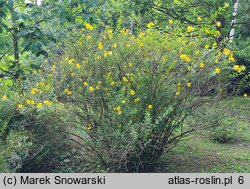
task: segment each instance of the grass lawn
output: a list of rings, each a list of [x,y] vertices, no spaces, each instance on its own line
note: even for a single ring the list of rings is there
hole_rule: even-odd
[[[222,101],[223,105],[228,107],[222,111],[226,111],[229,116],[233,116],[237,121],[238,124],[242,124],[247,125],[247,129],[243,136],[243,140],[238,142],[230,143],[217,143],[210,140],[209,137],[203,134],[195,134],[190,137],[185,139],[179,143],[177,147],[173,149],[173,151],[162,158],[163,162],[158,170],[160,172],[245,172],[250,173],[250,98],[236,97]]]

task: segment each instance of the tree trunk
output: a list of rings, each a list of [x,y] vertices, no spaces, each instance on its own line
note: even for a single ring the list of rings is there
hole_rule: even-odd
[[[13,45],[14,51],[14,56],[16,65],[17,64],[19,64],[19,51],[18,40],[18,36],[16,35],[17,33],[17,31],[14,31],[12,35],[13,41],[14,47]]]
[[[12,40],[13,44],[14,56],[14,60],[17,67],[19,67],[19,52],[18,39],[19,41],[18,34],[18,30],[16,24],[17,18],[16,20],[15,13],[16,15],[14,8],[14,3],[13,1],[9,1],[10,8],[11,18],[13,28],[12,29]]]
[[[231,42],[232,44],[233,40],[235,33],[235,27],[234,29],[236,22],[236,18],[238,10],[239,0],[235,0],[234,2],[233,13],[234,18],[231,23],[231,29],[229,35],[229,42]]]

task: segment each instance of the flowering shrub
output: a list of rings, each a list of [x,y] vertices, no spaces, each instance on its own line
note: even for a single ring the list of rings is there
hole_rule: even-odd
[[[184,136],[196,130],[199,126],[184,124],[186,119],[194,113],[197,109],[209,100],[201,95],[213,94],[213,98],[220,97],[233,69],[244,71],[244,67],[235,65],[233,54],[229,49],[216,45],[210,46],[204,38],[203,29],[199,30],[190,26],[187,27],[187,31],[181,34],[174,29],[171,33],[164,33],[154,29],[155,23],[149,23],[146,30],[133,36],[126,28],[116,33],[108,28],[101,33],[95,31],[94,27],[88,24],[82,30],[73,32],[70,41],[66,40],[52,49],[56,53],[37,70],[32,73],[25,82],[25,88],[16,105],[17,110],[24,113],[34,109],[38,111],[56,111],[61,110],[69,112],[69,116],[47,124],[60,125],[60,129],[56,131],[66,134],[80,147],[82,157],[92,169],[98,164],[98,170],[126,172],[137,172],[150,168],[163,154],[167,152]],[[2,101],[6,101],[8,97],[3,94]]]

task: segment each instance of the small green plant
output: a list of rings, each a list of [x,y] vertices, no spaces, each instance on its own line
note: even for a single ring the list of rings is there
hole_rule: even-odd
[[[247,127],[247,125],[243,123],[240,122],[240,121],[233,117],[230,117],[226,114],[222,115],[224,116],[219,115],[220,119],[216,120],[210,131],[210,135],[211,139],[217,142],[222,143],[234,142],[238,142],[243,140],[244,132],[246,131]]]
[[[0,172],[15,172],[19,170],[22,166],[24,162],[28,159],[30,155],[30,151],[33,145],[33,144],[30,138],[30,134],[26,131],[24,130],[20,130],[18,131],[12,131],[9,133],[7,138],[5,142],[1,144],[0,151]]]

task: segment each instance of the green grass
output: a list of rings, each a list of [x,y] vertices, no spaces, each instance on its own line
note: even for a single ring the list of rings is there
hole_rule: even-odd
[[[226,111],[227,114],[235,118],[240,126],[244,125],[247,129],[243,136],[243,140],[233,143],[217,143],[210,140],[208,136],[204,135],[204,133],[194,134],[191,138],[182,140],[175,149],[174,147],[172,152],[166,155],[162,159],[162,163],[159,169],[160,172],[228,172],[245,172],[250,173],[250,98],[234,97],[235,98],[228,99],[221,102],[224,108],[223,111]]]

